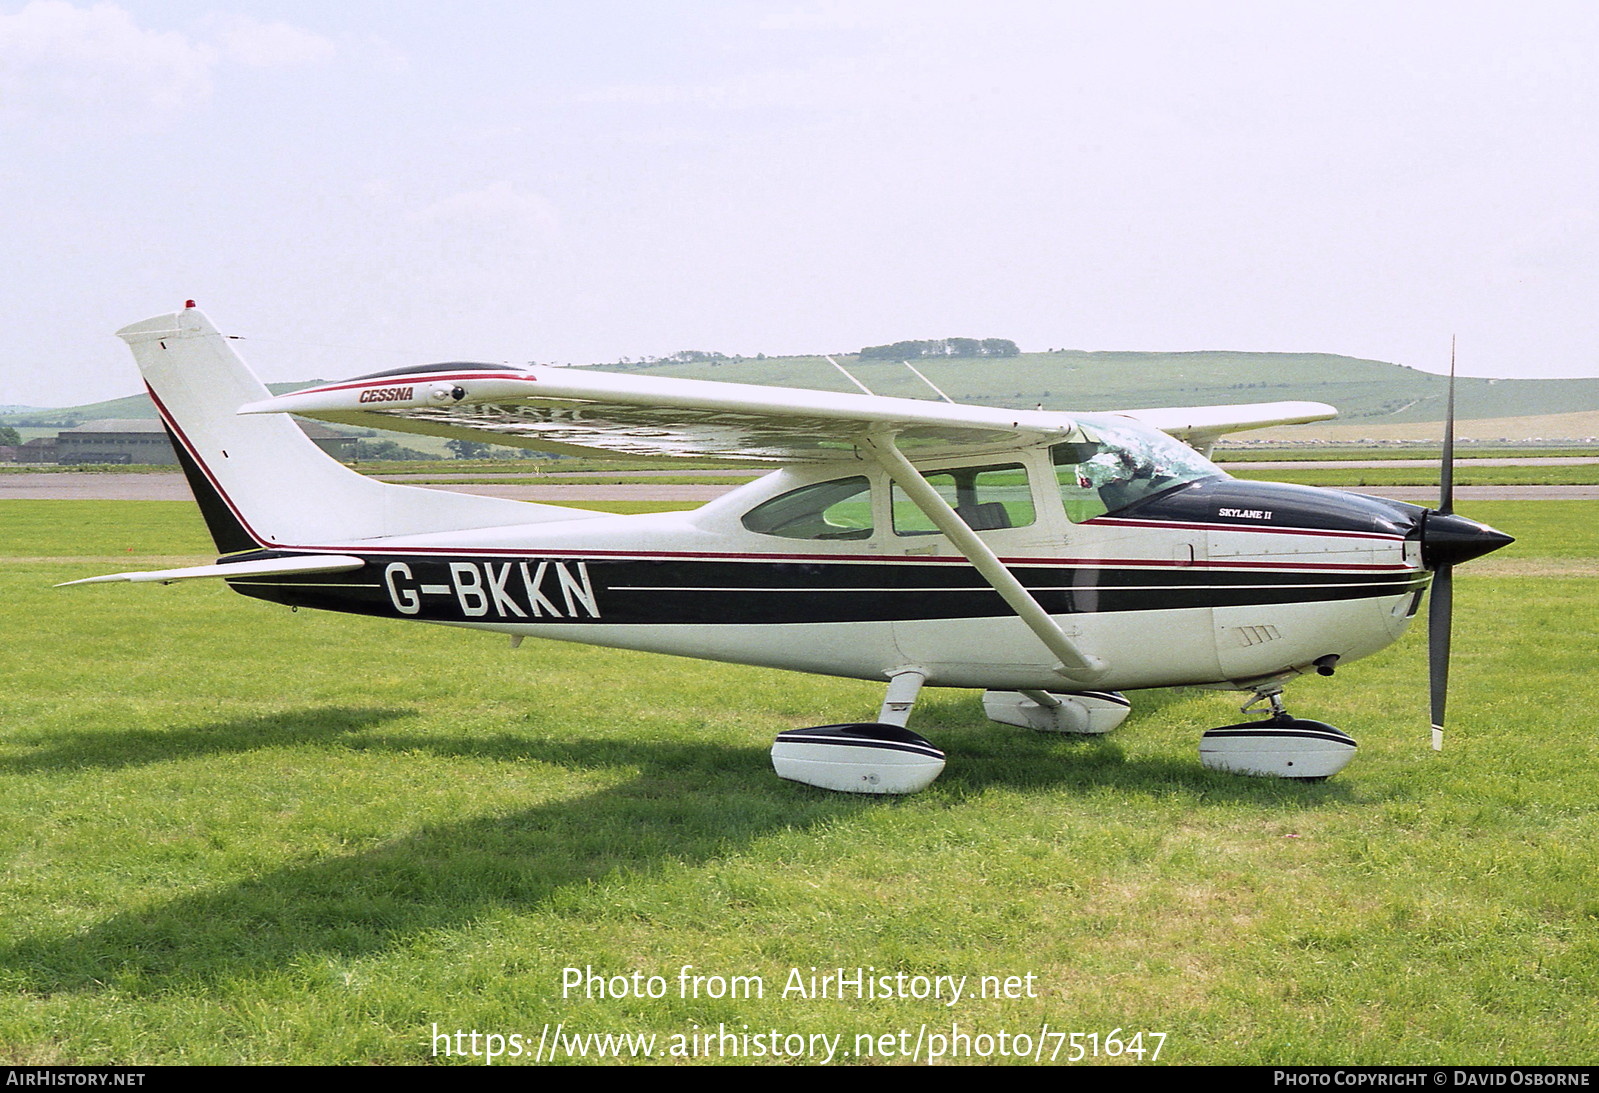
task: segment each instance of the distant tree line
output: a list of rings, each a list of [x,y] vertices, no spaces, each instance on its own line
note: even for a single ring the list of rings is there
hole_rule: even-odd
[[[863,347],[858,354],[861,359],[905,360],[913,358],[946,357],[966,358],[973,357],[1016,357],[1021,352],[1015,342],[1008,339],[945,338],[937,339],[899,341],[888,345]]]
[[[661,359],[662,362],[677,363],[690,363],[724,361],[729,359],[726,355],[719,352],[691,350],[682,350]]]
[[[731,362],[735,363],[750,359],[738,354],[730,355],[714,351],[690,350],[682,350],[666,356],[644,356],[636,359],[624,356],[613,362],[604,362],[605,367],[628,369],[650,368],[673,364],[688,363],[705,363],[717,365]],[[757,354],[753,359],[764,360],[765,354]]]
[[[82,424],[85,418],[74,414],[67,414],[58,419],[50,419],[20,415],[14,416],[8,416],[7,421],[12,425],[36,428],[49,428],[72,429]]]
[[[403,446],[394,441],[386,439],[363,439],[356,440],[355,457],[357,461],[374,461],[378,460],[401,461],[435,461],[443,458],[438,455]]]

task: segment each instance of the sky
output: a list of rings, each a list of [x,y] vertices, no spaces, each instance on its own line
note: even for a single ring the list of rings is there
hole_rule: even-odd
[[[1311,351],[1374,358],[1442,372],[1455,334],[1462,375],[1599,377],[1599,5],[1583,2],[971,2],[842,0],[206,3],[0,1],[0,404],[69,405],[133,393],[139,381],[115,329],[195,299],[267,381],[333,378],[431,360],[590,363],[700,349],[731,354],[841,352],[912,337],[1008,337],[1026,349]]]

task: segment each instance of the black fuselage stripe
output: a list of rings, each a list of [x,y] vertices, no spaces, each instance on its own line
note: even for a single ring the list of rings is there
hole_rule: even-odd
[[[957,588],[932,586],[896,587],[827,588],[691,585],[677,586],[617,585],[612,587],[612,591],[643,593],[677,593],[682,592],[709,593],[788,594],[810,595],[825,594],[930,594],[956,592],[985,591],[980,588]],[[1165,584],[1099,584],[1092,586],[1100,591],[1120,591],[1136,589],[1141,591],[1206,589],[1293,588],[1392,587],[1393,581],[1294,582],[1290,581],[1240,584],[1169,583]],[[1032,593],[1080,591],[1083,586],[1075,585],[1027,585]]]
[[[737,562],[655,562],[462,556],[451,558],[379,555],[347,580],[326,574],[231,582],[241,593],[290,605],[429,621],[481,623],[599,623],[624,625],[838,623],[993,618],[1012,614],[996,592],[972,571],[906,565],[897,570],[868,566]],[[1207,574],[1203,583],[1173,584],[1169,573],[1081,568],[1018,570],[1045,611],[1059,615],[1315,603],[1406,595],[1425,587],[1426,574],[1304,574]]]

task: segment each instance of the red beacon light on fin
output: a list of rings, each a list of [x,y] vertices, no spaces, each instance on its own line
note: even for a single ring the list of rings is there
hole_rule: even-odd
[[[185,301],[185,309],[194,309],[196,306],[196,301],[191,299]]]

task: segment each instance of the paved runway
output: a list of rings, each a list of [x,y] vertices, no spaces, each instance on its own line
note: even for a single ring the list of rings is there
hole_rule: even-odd
[[[0,473],[0,499],[145,500],[193,500],[186,482],[180,473],[155,473],[143,474],[70,472],[50,473]]]
[[[187,485],[180,473],[118,473],[62,472],[0,474],[0,499],[157,500],[191,500]],[[462,476],[460,481],[425,487],[554,504],[573,501],[663,501],[705,503],[737,487],[706,484],[507,484],[492,481],[493,476]],[[1538,486],[1515,485],[1511,486],[1456,486],[1457,502],[1476,500],[1599,500],[1599,485],[1560,485]],[[1425,504],[1437,502],[1436,486],[1375,487],[1352,489],[1360,493]]]

